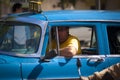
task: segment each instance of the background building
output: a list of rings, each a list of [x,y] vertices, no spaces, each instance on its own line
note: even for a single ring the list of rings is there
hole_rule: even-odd
[[[54,10],[69,9],[75,9],[79,10],[94,9],[100,9],[105,10],[103,9],[112,10],[120,10],[120,0],[39,0],[42,1],[42,5],[41,6],[43,11],[48,10]],[[22,3],[25,10],[27,10],[29,5],[29,0],[0,0],[0,17],[3,16],[7,15],[7,14],[11,13],[11,7],[14,3],[18,2]]]

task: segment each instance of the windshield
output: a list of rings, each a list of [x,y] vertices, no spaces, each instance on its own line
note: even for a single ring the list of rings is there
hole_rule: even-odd
[[[37,47],[38,47],[41,34],[41,30],[40,27],[39,27],[36,25],[26,23],[16,22],[0,22],[0,51],[11,52],[25,54],[32,54],[36,52],[37,51]]]

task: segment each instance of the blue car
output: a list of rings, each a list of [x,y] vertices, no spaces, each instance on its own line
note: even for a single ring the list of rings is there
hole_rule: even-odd
[[[40,13],[32,12],[26,12],[18,14],[9,15],[9,16],[1,19],[0,22],[0,78],[1,80],[5,79],[12,80],[25,80],[30,79],[30,80],[34,79],[43,80],[79,80],[81,76],[88,76],[92,74],[97,71],[100,71],[110,66],[119,62],[120,62],[120,12],[118,11],[104,11],[98,10],[100,11],[94,10],[59,10],[55,11],[44,11]],[[58,26],[61,27],[69,27],[69,33],[76,36],[79,40],[81,44],[81,54],[70,57],[59,56],[60,52],[59,51],[58,52],[59,48]],[[53,37],[57,37],[56,41],[57,45],[57,49],[55,51],[51,49],[50,45],[51,46],[50,42]],[[52,35],[52,31],[56,33],[56,35]],[[49,44],[49,50],[47,53],[48,46]],[[51,30],[56,29],[53,31]]]

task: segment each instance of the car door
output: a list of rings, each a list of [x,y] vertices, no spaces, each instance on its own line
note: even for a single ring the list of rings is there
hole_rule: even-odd
[[[79,79],[80,77],[80,75],[78,69],[77,63],[77,59],[71,59],[73,58],[67,59],[63,57],[57,57],[53,59],[52,59],[45,61],[47,60],[42,60],[32,63],[33,62],[29,63],[22,63],[22,70],[23,74],[22,72],[23,79],[34,79],[47,80],[52,79],[50,80],[57,79],[65,79],[63,80],[68,79]]]
[[[79,74],[77,63],[78,65],[78,60],[76,59],[71,59],[73,58],[67,59],[63,57],[56,57],[52,59],[46,60],[48,59],[42,59],[42,58],[46,52],[45,49],[46,51],[47,46],[49,30],[48,28],[46,29],[47,22],[42,21],[44,22],[42,23],[39,22],[38,25],[39,23],[41,29],[40,33],[41,31],[40,41],[39,41],[40,43],[36,43],[35,45],[39,44],[40,45],[36,48],[38,49],[36,53],[37,54],[30,54],[32,55],[27,58],[27,55],[26,57],[21,64],[22,79],[41,79],[39,80],[44,79],[42,80],[47,79],[79,79],[80,77],[80,72]]]
[[[107,47],[106,42],[108,42],[104,39],[103,38],[107,35],[103,36],[105,31],[104,32],[104,28],[101,28],[101,23],[96,23],[84,22],[86,23],[78,22],[74,22],[74,23],[73,25],[71,21],[70,23],[68,22],[67,21],[67,26],[63,24],[62,25],[61,27],[69,27],[69,33],[73,35],[77,36],[80,41],[81,45],[81,49],[82,53],[80,55],[74,56],[72,57],[75,58],[79,58],[79,59],[81,63],[80,71],[82,76],[88,76],[92,74],[97,71],[100,71],[104,69],[109,66],[108,63],[108,57],[107,59],[106,55],[108,52],[108,48],[104,48]],[[60,26],[60,23],[59,24]]]
[[[86,25],[82,25],[83,30],[82,28],[82,30],[78,29],[77,30],[76,29],[76,33],[77,31],[78,30],[79,35],[79,37],[81,33],[83,35],[80,38],[80,40],[82,39],[81,45],[82,51],[82,55],[78,56],[81,62],[81,68],[80,66],[81,75],[84,76],[88,76],[92,74],[97,71],[100,71],[108,67],[109,66],[108,63],[108,57],[107,59],[106,54],[108,53],[108,49],[107,51],[108,48],[105,48],[105,46],[108,47],[106,44],[106,41],[104,39],[104,35],[103,37],[105,30],[104,32],[104,28],[100,28],[102,27],[100,23],[95,23],[95,25],[94,26],[90,26],[94,24],[89,24],[91,23],[87,24],[87,27]],[[85,42],[89,41],[88,42],[88,43]],[[86,36],[87,34],[87,38]],[[83,37],[85,38],[82,38]]]

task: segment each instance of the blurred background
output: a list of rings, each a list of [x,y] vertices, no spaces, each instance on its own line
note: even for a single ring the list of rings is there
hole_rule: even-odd
[[[42,3],[41,7],[43,11],[50,10],[67,10],[65,9],[70,10],[91,10],[89,9],[96,10],[120,10],[120,0],[38,0],[42,2]],[[0,17],[2,17],[6,15],[11,13],[11,8],[14,3],[18,2],[22,3],[25,11],[30,10],[28,9],[29,5],[29,0],[0,0]]]

